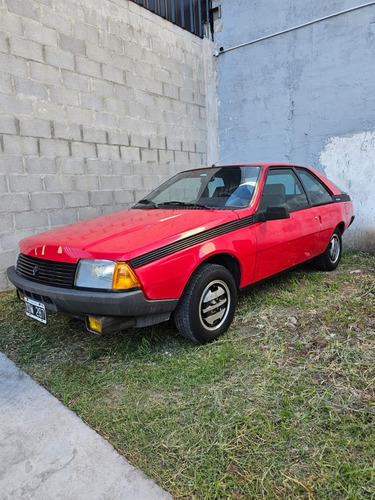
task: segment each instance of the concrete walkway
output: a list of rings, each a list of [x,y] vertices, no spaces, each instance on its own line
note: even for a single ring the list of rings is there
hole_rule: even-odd
[[[0,500],[36,499],[40,500],[55,499],[106,500],[165,500],[173,498],[147,478],[144,474],[130,465],[112,446],[45,390],[11,362],[5,355],[0,353]]]

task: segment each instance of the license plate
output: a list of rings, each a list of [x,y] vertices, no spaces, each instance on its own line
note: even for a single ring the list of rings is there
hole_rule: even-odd
[[[45,324],[47,323],[46,311],[45,306],[44,304],[31,299],[26,297],[24,297],[25,304],[26,308],[26,315],[41,322]]]

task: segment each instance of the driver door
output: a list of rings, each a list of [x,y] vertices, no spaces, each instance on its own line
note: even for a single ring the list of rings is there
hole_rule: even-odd
[[[290,215],[288,219],[274,220],[269,220],[256,225],[257,252],[254,281],[258,281],[278,273],[286,269],[294,266],[315,256],[320,226],[319,215],[316,208],[311,207],[303,188],[292,168],[278,167],[269,169],[258,208],[258,212],[263,212],[270,206],[286,206]]]

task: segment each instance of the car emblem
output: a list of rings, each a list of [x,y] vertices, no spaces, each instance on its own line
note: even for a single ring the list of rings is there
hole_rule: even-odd
[[[32,273],[32,274],[34,277],[37,276],[37,275],[39,271],[39,266],[37,265],[33,268]]]

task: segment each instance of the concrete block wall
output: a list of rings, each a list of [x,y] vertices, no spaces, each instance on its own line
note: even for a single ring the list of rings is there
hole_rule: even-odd
[[[215,122],[206,113],[207,89],[207,63],[204,56],[212,59],[213,48],[208,40],[202,40],[127,0],[0,0],[0,290],[9,287],[4,270],[15,261],[20,238],[57,226],[129,207],[167,177],[184,169],[198,167],[212,160],[207,158],[207,127],[216,130]]]
[[[287,162],[305,164],[317,168],[350,194],[354,202],[356,218],[344,238],[344,243],[353,248],[375,253],[375,201],[373,196],[375,185],[375,3],[347,0],[324,2],[313,2],[309,0],[270,0],[250,3],[246,0],[213,0],[213,7],[220,7],[221,17],[215,21],[215,38],[218,51],[222,50],[217,58],[220,161],[249,162]],[[227,50],[240,45],[237,49]]]

